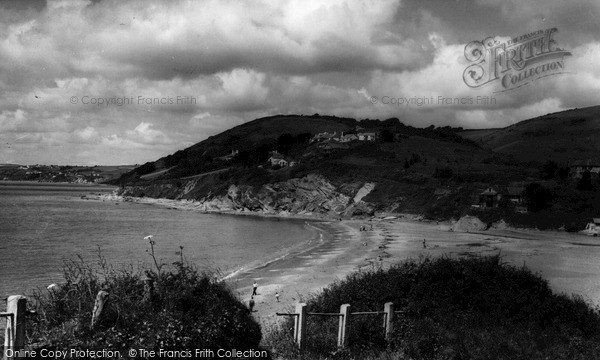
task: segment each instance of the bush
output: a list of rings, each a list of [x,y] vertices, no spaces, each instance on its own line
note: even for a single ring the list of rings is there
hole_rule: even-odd
[[[260,326],[250,315],[247,307],[238,301],[227,286],[205,273],[200,274],[192,267],[183,263],[183,256],[170,271],[164,270],[165,266],[156,262],[156,270],[144,270],[145,276],[154,280],[155,290],[152,297],[145,294],[141,271],[135,271],[131,268],[117,269],[107,265],[102,258],[98,267],[91,266],[80,259],[67,261],[64,268],[65,283],[54,290],[39,290],[34,296],[36,310],[39,315],[32,326],[27,326],[34,350],[43,348],[61,350],[68,348],[96,350],[106,349],[117,350],[126,355],[129,349],[164,350],[205,349],[257,349],[261,338]],[[91,327],[91,317],[96,295],[101,289],[109,293],[108,307],[97,326]]]
[[[307,301],[309,312],[338,312],[341,304],[350,303],[353,311],[381,311],[385,302],[393,301],[398,311],[403,307],[404,313],[396,317],[391,349],[383,339],[381,316],[353,316],[350,337],[350,348],[342,358],[371,358],[360,354],[377,351],[381,354],[403,354],[392,358],[442,359],[596,359],[600,353],[600,315],[580,299],[553,294],[546,281],[524,268],[518,268],[501,263],[499,256],[456,259],[444,258],[405,262],[386,271],[381,270],[352,274],[344,280],[328,287],[319,295]],[[307,357],[335,353],[336,320],[324,317],[308,316]],[[269,335],[268,340],[273,342],[274,352],[286,358],[298,358],[289,344],[290,330],[294,325],[290,320],[281,329]]]

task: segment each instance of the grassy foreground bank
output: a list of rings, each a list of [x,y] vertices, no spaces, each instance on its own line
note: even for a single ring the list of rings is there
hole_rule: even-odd
[[[92,266],[79,260],[67,261],[64,271],[65,282],[53,290],[42,290],[32,297],[38,316],[28,320],[27,342],[30,349],[54,349],[115,350],[127,355],[130,349],[163,350],[206,349],[267,350],[273,359],[511,359],[600,359],[600,314],[581,299],[553,293],[544,279],[526,269],[507,265],[498,256],[490,257],[420,259],[406,261],[391,268],[351,274],[345,280],[334,283],[307,301],[309,312],[338,312],[341,304],[351,303],[353,312],[382,310],[384,302],[394,302],[396,309],[405,311],[396,317],[392,341],[388,344],[383,337],[381,316],[353,317],[349,338],[350,347],[344,351],[336,349],[337,318],[308,317],[307,350],[300,355],[292,342],[292,320],[268,332],[260,347],[261,329],[244,304],[238,301],[225,283],[215,281],[213,277],[199,273],[181,261],[168,268],[160,263],[152,270],[114,269],[101,261],[100,266]],[[108,310],[95,328],[90,326],[95,297],[100,289],[110,293]],[[141,279],[145,276],[152,278],[156,284],[153,296],[148,297]]]
[[[407,261],[388,270],[352,274],[344,280],[334,284],[307,301],[309,312],[338,312],[341,304],[351,303],[353,312],[382,310],[385,302],[394,302],[397,309],[402,308],[406,313],[396,316],[393,340],[389,345],[384,341],[381,316],[353,316],[350,334],[350,349],[342,351],[336,350],[337,318],[308,316],[307,348],[304,354],[298,354],[293,345],[291,337],[292,321],[288,321],[278,330],[272,331],[265,340],[275,355],[285,359],[554,359],[600,359],[600,316],[597,310],[590,307],[581,299],[553,293],[545,280],[524,268],[518,268],[502,263],[500,258],[496,256],[456,259],[442,258]]]
[[[101,257],[99,265],[90,265],[81,259],[65,261],[64,282],[51,288],[37,291],[29,299],[29,307],[37,310],[37,315],[27,319],[26,332],[27,350],[33,350],[40,354],[44,351],[70,351],[74,349],[94,351],[110,350],[121,355],[113,358],[178,358],[188,357],[186,351],[211,350],[216,354],[219,349],[244,351],[249,350],[258,351],[261,338],[261,327],[252,317],[247,307],[238,300],[227,285],[209,274],[199,273],[192,267],[184,264],[182,256],[181,261],[169,266],[155,262],[156,268],[143,270],[110,267]],[[92,326],[92,314],[96,297],[100,290],[106,291],[109,295],[105,310],[96,325]],[[145,285],[144,279],[151,279],[154,285],[151,293]],[[136,356],[131,356],[131,349],[138,351]],[[143,354],[140,349],[146,349],[147,353]]]

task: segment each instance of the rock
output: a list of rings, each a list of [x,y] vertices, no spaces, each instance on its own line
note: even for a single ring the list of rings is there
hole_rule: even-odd
[[[508,228],[508,224],[502,219],[501,220],[496,222],[492,224],[491,228],[499,230],[504,230]]]
[[[290,179],[286,181],[268,184],[258,187],[254,187],[246,185],[230,185],[225,194],[221,195],[208,194],[197,202],[194,206],[202,211],[233,212],[247,211],[274,215],[286,215],[305,214],[335,216],[372,215],[374,211],[374,205],[361,200],[375,188],[376,184],[372,183],[365,183],[361,185],[357,183],[343,184],[337,187],[332,184],[323,176],[316,174],[309,174],[304,177]],[[138,196],[142,193],[150,197],[165,197],[181,199],[184,195],[193,194],[195,187],[201,185],[195,180],[191,180],[179,187],[168,184],[154,184],[142,187],[138,186],[128,187],[120,192],[124,196],[129,195]]]
[[[471,231],[481,231],[486,230],[487,227],[485,223],[484,223],[476,217],[467,215],[462,217],[451,227],[452,231],[468,232]]]

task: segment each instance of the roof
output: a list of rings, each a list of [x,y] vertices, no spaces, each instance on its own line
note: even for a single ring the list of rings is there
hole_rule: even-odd
[[[481,193],[481,195],[497,195],[497,193],[494,189],[490,188],[487,188],[486,190]]]
[[[521,196],[525,189],[524,187],[508,186],[506,190],[506,194],[510,196]]]

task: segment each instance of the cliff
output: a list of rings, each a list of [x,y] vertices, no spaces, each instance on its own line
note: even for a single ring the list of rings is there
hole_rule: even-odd
[[[334,186],[326,177],[316,174],[309,174],[300,178],[293,178],[285,181],[266,184],[260,186],[240,185],[230,184],[225,194],[209,194],[200,198],[194,198],[194,191],[198,185],[198,180],[192,180],[182,183],[178,186],[170,184],[154,184],[143,186],[128,186],[121,189],[118,195],[127,196],[143,196],[157,198],[165,197],[180,200],[188,199],[196,201],[195,208],[202,211],[231,213],[238,212],[285,216],[292,215],[314,216],[334,218],[374,214],[375,205],[363,200],[375,187],[375,183],[345,183],[339,186]]]

